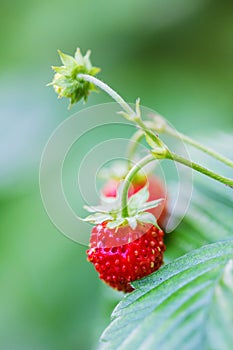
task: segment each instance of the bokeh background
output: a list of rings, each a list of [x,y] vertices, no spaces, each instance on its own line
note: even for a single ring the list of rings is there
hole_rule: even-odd
[[[86,0],[46,1],[24,0],[13,3],[1,0],[0,38],[1,42],[0,97],[1,126],[0,131],[0,326],[0,348],[6,350],[52,350],[95,349],[99,335],[109,321],[111,311],[121,295],[110,290],[100,282],[91,265],[86,262],[86,248],[64,237],[51,223],[42,205],[39,189],[38,172],[41,154],[48,138],[59,123],[72,113],[67,110],[67,101],[57,100],[53,90],[45,86],[52,78],[51,66],[59,63],[57,48],[72,54],[77,46],[85,50],[91,48],[94,65],[103,67],[100,77],[121,93],[131,103],[140,95],[142,104],[156,110],[170,120],[175,127],[191,135],[207,136],[219,130],[232,130],[233,115],[232,90],[233,72],[232,68],[233,52],[232,38],[233,30],[233,3],[229,0],[185,0],[151,1],[119,0],[114,2]],[[86,106],[111,101],[103,93],[91,95]],[[71,111],[76,112],[84,107],[81,103]]]

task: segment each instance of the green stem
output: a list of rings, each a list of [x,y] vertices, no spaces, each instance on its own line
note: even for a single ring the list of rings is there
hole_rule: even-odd
[[[161,159],[165,158],[170,159],[185,165],[208,176],[209,177],[233,188],[233,180],[222,176],[215,173],[206,168],[205,168],[198,164],[181,157],[176,154],[169,151],[164,144],[152,130],[144,123],[140,117],[126,102],[122,97],[106,84],[94,77],[90,75],[86,74],[78,74],[78,77],[93,84],[97,86],[103,90],[113,98],[123,109],[131,120],[141,127],[146,136],[148,136],[152,144],[152,148],[158,148],[158,153],[154,152],[154,158],[158,158]],[[141,167],[152,161],[152,156],[147,156],[132,168],[126,177],[125,184],[123,189],[122,202],[122,213],[123,217],[128,215],[127,203],[128,197],[128,191],[130,183],[133,177]],[[221,161],[228,165],[233,166],[232,161],[209,149],[195,141],[186,136],[179,133],[173,133],[173,136],[179,136],[183,141],[187,142],[208,154]],[[171,133],[171,128],[165,128],[166,132]]]
[[[174,131],[172,128],[168,127],[166,127],[165,132],[170,135],[175,136],[175,137],[180,139],[190,145],[198,149],[214,158],[227,165],[231,167],[233,167],[233,161],[224,156],[217,152],[205,146],[189,137],[179,132]]]
[[[188,160],[174,153],[169,151],[166,155],[166,158],[180,163],[193,169],[213,179],[226,185],[230,187],[233,187],[233,179],[227,178],[220,175],[194,162]]]
[[[167,159],[175,161],[182,164],[207,176],[232,188],[233,188],[233,180],[229,178],[224,177],[194,162],[188,160],[172,152],[168,151],[164,151],[163,156],[160,152],[157,157],[156,153],[148,155],[142,159],[135,165],[131,169],[124,180],[124,184],[122,194],[122,217],[124,218],[129,216],[127,204],[128,202],[128,192],[132,181],[137,172],[141,169],[147,164],[157,159]]]
[[[124,181],[124,184],[122,194],[122,203],[121,201],[122,207],[122,217],[124,218],[129,216],[127,202],[128,204],[128,192],[132,181],[134,177],[137,173],[140,170],[147,164],[155,160],[155,156],[150,154],[142,159],[136,164],[133,166],[127,175]]]
[[[105,83],[98,79],[93,76],[86,74],[81,74],[81,73],[77,75],[80,78],[91,83],[92,83],[97,86],[108,94],[114,100],[118,103],[129,116],[131,116],[135,117],[136,115],[134,111],[120,95]]]
[[[154,132],[150,130],[147,126],[142,120],[141,118],[137,118],[136,116],[135,121],[139,127],[140,126],[141,128],[144,132],[151,140],[156,146],[163,148],[165,147],[166,148],[164,144],[159,138],[158,136],[154,134]]]
[[[154,134],[146,125],[142,120],[139,115],[138,116],[135,112],[119,94],[106,84],[100,80],[93,76],[87,74],[83,74],[79,73],[77,77],[89,82],[97,86],[104,91],[118,103],[123,109],[126,113],[130,120],[136,123],[145,133],[156,145],[160,147],[164,145],[157,135]]]
[[[156,116],[152,122],[146,122],[147,126],[148,127],[156,132],[161,133],[165,133],[183,141],[188,144],[198,149],[214,158],[228,166],[233,167],[233,160],[230,159],[213,150],[185,135],[175,130],[171,127],[168,124],[165,119],[159,116]]]
[[[136,123],[153,142],[159,147],[164,147],[164,145],[162,141],[158,138],[159,137],[152,132],[142,120],[138,114],[131,108],[123,98],[110,87],[106,84],[95,77],[87,74],[80,74],[82,73],[78,74],[78,78],[84,79],[84,80],[89,82],[97,86],[104,91],[116,101],[123,109],[132,121]]]
[[[126,156],[128,160],[129,164],[129,168],[131,168],[131,159],[132,161],[136,152],[137,147],[139,143],[144,137],[144,132],[143,134],[142,130],[137,130],[131,138],[129,142],[129,143]]]

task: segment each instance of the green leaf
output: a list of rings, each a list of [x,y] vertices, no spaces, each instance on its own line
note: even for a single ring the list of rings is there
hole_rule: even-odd
[[[169,350],[178,348],[192,350],[200,349],[227,350],[232,349],[233,339],[233,322],[232,318],[233,306],[233,239],[208,245],[177,259],[146,278],[133,283],[136,290],[124,298],[115,309],[112,316],[113,320],[101,337],[100,349],[111,350],[133,350],[138,349],[149,350],[154,349]]]
[[[232,238],[233,236],[233,217],[232,213],[233,203],[233,190],[220,184],[213,183],[212,186],[208,179],[201,177],[199,181],[197,182],[193,192],[192,201],[184,219],[178,228],[173,232],[165,235],[165,241],[167,248],[165,258],[170,261],[192,250],[207,244],[216,242],[220,240]],[[221,171],[221,166],[218,167]]]

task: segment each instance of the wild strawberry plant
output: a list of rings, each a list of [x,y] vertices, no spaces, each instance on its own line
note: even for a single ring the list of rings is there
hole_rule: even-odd
[[[174,349],[178,346],[182,349],[231,349],[233,342],[233,220],[232,216],[233,200],[233,182],[232,175],[233,161],[225,156],[179,132],[175,132],[162,117],[155,117],[148,121],[144,120],[140,108],[140,99],[136,100],[135,109],[128,105],[123,98],[105,83],[95,77],[100,70],[92,66],[89,52],[83,56],[78,48],[74,57],[59,52],[63,66],[53,68],[55,75],[52,84],[59,97],[68,97],[71,106],[82,99],[86,101],[90,92],[99,88],[111,96],[121,107],[120,115],[135,124],[136,130],[133,137],[134,143],[128,149],[129,165],[121,172],[116,164],[114,170],[107,173],[107,179],[101,193],[99,205],[86,207],[90,214],[83,220],[93,224],[87,258],[94,266],[101,279],[115,289],[129,293],[115,309],[112,316],[112,322],[102,335],[100,342],[100,349]],[[165,159],[182,164],[222,184],[222,192],[213,187],[213,182],[200,183],[195,190],[191,207],[185,219],[176,232],[166,238],[167,252],[165,247],[163,230],[165,226],[169,199],[161,181],[151,174],[145,175],[142,171],[143,167],[156,159]],[[179,139],[219,162],[219,170],[230,169],[229,178],[211,170],[207,167],[183,157],[171,150],[162,139],[163,133]],[[150,153],[134,165],[132,161],[137,150],[136,146],[142,139],[146,140]],[[166,263],[163,267],[164,255]]]

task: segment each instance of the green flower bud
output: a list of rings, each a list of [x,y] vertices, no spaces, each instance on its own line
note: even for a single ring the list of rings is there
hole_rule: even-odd
[[[87,51],[84,57],[78,47],[74,57],[69,55],[65,54],[58,50],[59,55],[64,66],[56,67],[51,67],[55,72],[54,78],[52,82],[47,85],[52,85],[59,98],[65,97],[70,99],[70,103],[69,107],[81,100],[83,98],[85,102],[91,91],[96,91],[95,85],[80,78],[78,76],[79,73],[95,76],[101,69],[92,66],[90,59],[90,51]]]

